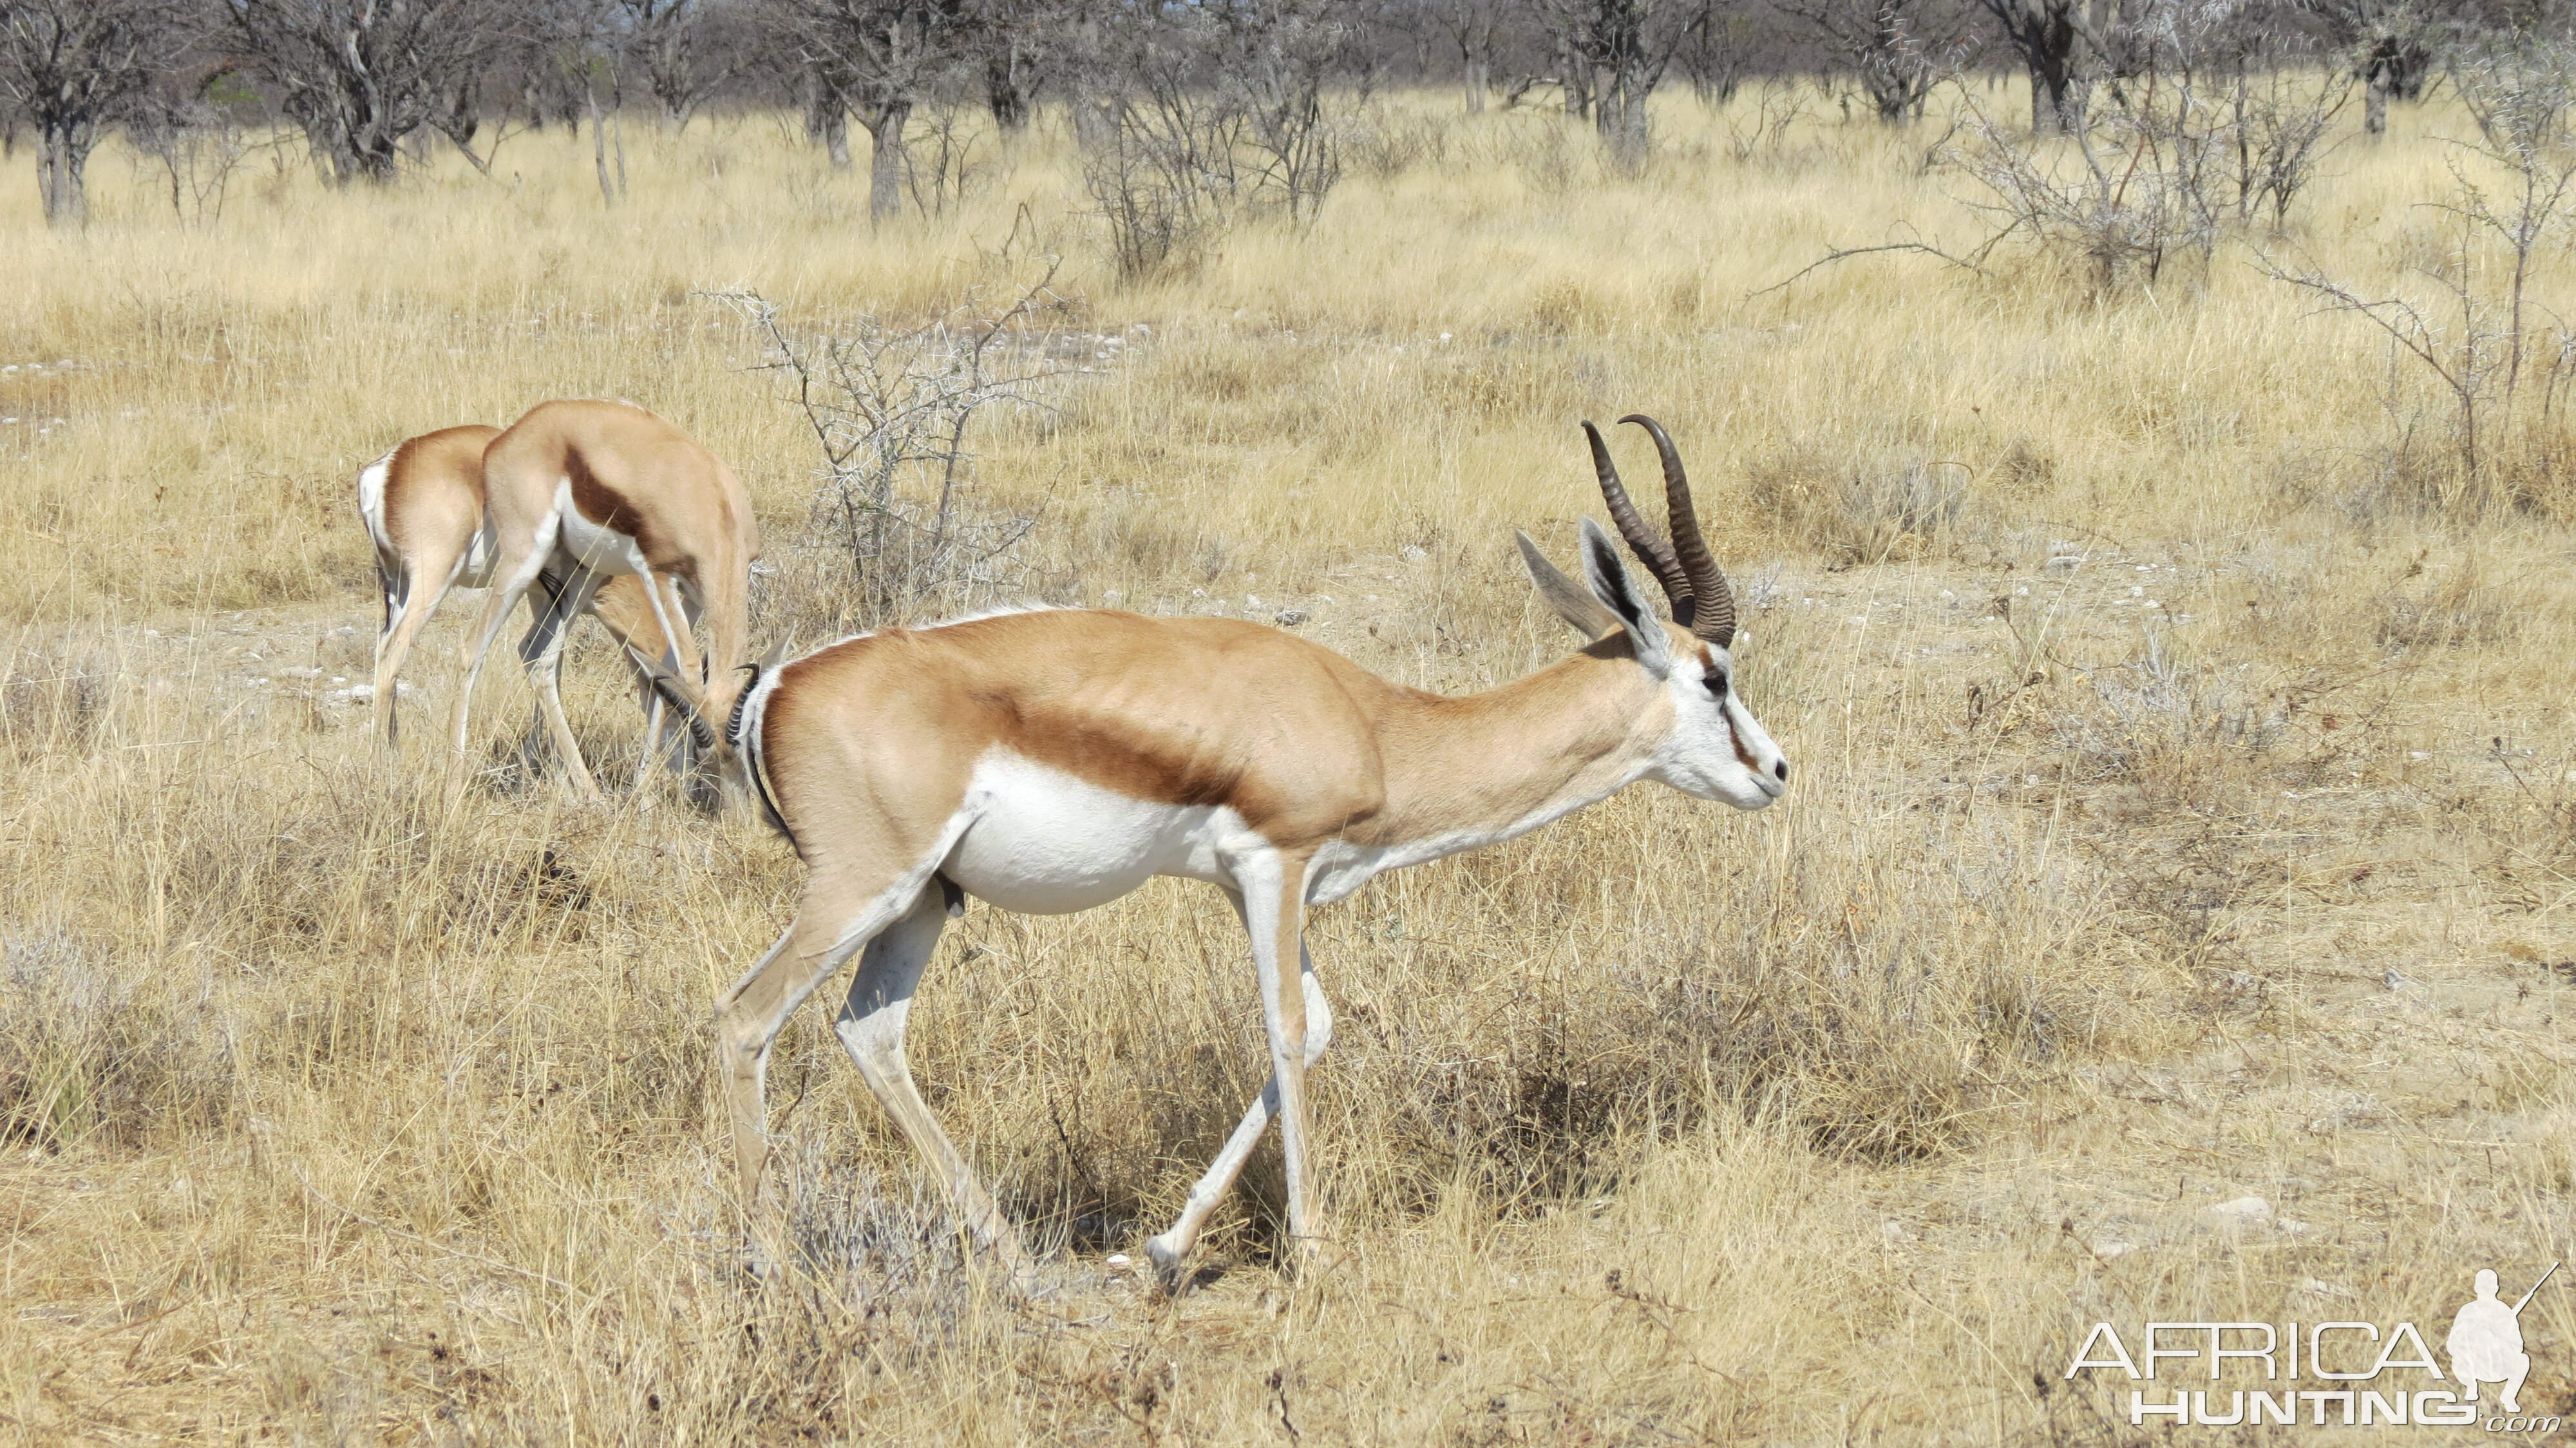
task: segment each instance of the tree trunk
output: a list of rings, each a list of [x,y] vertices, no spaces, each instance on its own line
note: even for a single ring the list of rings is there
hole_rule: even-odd
[[[2386,117],[2389,88],[2382,72],[2374,69],[2367,80],[2365,94],[2365,133],[2374,137],[2383,135],[2386,129]]]
[[[1463,81],[1467,114],[1473,115],[1482,114],[1485,109],[1489,82],[1489,69],[1487,60],[1482,55],[1472,55],[1465,60]]]
[[[1014,135],[1023,131],[1028,123],[1028,101],[1026,84],[1021,72],[1017,41],[1004,41],[986,54],[986,97],[997,128],[1004,135]]]
[[[2032,130],[2037,133],[2072,132],[2083,124],[2084,99],[2072,71],[2071,56],[2061,51],[2032,57],[2029,68],[2033,111]]]
[[[84,169],[96,133],[87,124],[79,123],[44,125],[39,132],[38,174],[44,211],[48,226],[86,226],[87,215]]]
[[[913,103],[906,98],[880,107],[874,120],[867,125],[872,141],[869,204],[870,223],[879,225],[900,215],[905,158],[904,132]]]

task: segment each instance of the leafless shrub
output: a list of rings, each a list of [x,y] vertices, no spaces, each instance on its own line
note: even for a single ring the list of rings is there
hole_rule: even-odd
[[[1058,329],[1070,306],[1052,290],[1053,263],[1001,306],[977,296],[926,324],[904,328],[864,315],[837,331],[795,336],[773,305],[754,292],[733,293],[721,298],[761,331],[769,351],[764,367],[783,378],[788,398],[804,414],[824,457],[802,548],[844,559],[850,583],[835,590],[834,628],[873,627],[909,617],[926,605],[967,608],[1012,596],[1019,581],[1013,552],[1035,520],[991,512],[973,500],[970,431],[988,414],[1046,410],[1071,366],[1057,351]]]
[[[1971,476],[1963,465],[1915,455],[1826,462],[1816,455],[1793,455],[1757,465],[1755,493],[1776,526],[1800,541],[1847,564],[1919,558],[1960,542],[1980,511]]]
[[[2520,507],[2564,505],[2568,441],[2562,407],[2576,376],[2576,331],[2541,307],[2531,290],[2536,269],[2549,260],[2544,244],[2576,214],[2576,140],[2569,127],[2576,110],[2576,51],[2560,44],[2525,42],[2479,51],[2454,71],[2454,84],[2478,125],[2478,137],[2463,148],[2502,169],[2503,186],[2482,185],[2454,155],[2452,197],[2435,204],[2452,233],[2443,253],[2413,269],[2433,286],[2433,298],[2423,306],[2403,296],[2367,297],[2341,281],[2266,258],[2270,275],[2321,298],[2322,310],[2363,317],[2386,336],[2393,365],[2408,358],[2448,396],[2453,467],[2428,482],[2422,503],[2439,508],[2497,502]]]
[[[1779,157],[1786,152],[1789,134],[1800,122],[1811,119],[1816,93],[1802,81],[1766,79],[1761,84],[1750,115],[1725,117],[1725,152],[1738,164]]]
[[[2283,742],[2285,723],[2281,710],[2202,663],[2175,655],[2166,629],[2151,622],[2144,628],[2142,656],[2116,667],[2084,671],[2093,691],[2092,711],[2059,716],[2060,745],[2094,777],[2131,783],[2159,799],[2199,800],[2246,765],[2264,757]]]
[[[137,151],[159,162],[166,174],[174,217],[203,226],[220,219],[234,172],[255,147],[235,108],[255,99],[230,72],[220,72],[196,97],[154,105],[127,128]]]
[[[20,763],[49,755],[84,754],[92,749],[114,703],[117,676],[111,665],[98,657],[32,650],[0,658],[0,754]]]
[[[2381,646],[2400,651],[2502,642],[2514,633],[2520,614],[2505,591],[2482,577],[2474,558],[2459,567],[2449,569],[2419,588],[2400,586],[2379,592],[2371,601],[2372,635]],[[2421,575],[2423,566],[2420,556],[2410,568],[2409,579]]]
[[[936,217],[980,194],[992,178],[993,166],[979,151],[977,130],[969,109],[949,101],[933,101],[916,112],[904,149],[904,177],[917,214]]]
[[[205,1001],[172,1001],[167,991],[146,990],[155,967],[121,973],[90,948],[57,931],[0,938],[0,1138],[56,1148],[99,1138],[129,1147],[168,1127],[205,1126],[219,1122],[230,1105],[235,1051],[226,1029]]]
[[[1903,127],[1920,118],[1935,86],[1959,71],[1975,41],[1964,12],[1922,0],[1783,0],[1783,9],[1815,29],[1869,102],[1876,119],[1885,124]]]
[[[1191,256],[1200,240],[1245,215],[1278,214],[1297,224],[1311,219],[1340,177],[1358,98],[1340,88],[1356,34],[1340,0],[1298,0],[1275,5],[1238,2],[1132,16],[1122,24],[1104,61],[1113,79],[1093,106],[1085,157],[1085,185],[1110,230],[1113,255],[1122,271],[1133,276]]]
[[[926,1351],[951,1338],[969,1301],[967,1262],[959,1223],[934,1184],[915,1179],[906,1184],[891,1183],[861,1163],[827,1159],[820,1150],[791,1144],[781,1155],[780,1171],[787,1243],[796,1269],[787,1279],[813,1309],[849,1309],[864,1317],[900,1316],[910,1342]]]
[[[1440,165],[1450,158],[1452,125],[1446,118],[1404,114],[1380,114],[1357,126],[1348,135],[1346,150],[1349,158],[1364,174],[1388,180],[1422,167]]]

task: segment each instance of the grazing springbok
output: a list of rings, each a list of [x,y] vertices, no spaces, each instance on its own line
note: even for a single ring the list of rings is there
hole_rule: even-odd
[[[539,403],[488,444],[482,455],[486,540],[493,580],[479,627],[466,640],[459,688],[451,709],[451,743],[461,755],[466,748],[471,691],[509,610],[541,580],[557,595],[522,652],[540,707],[577,788],[592,800],[600,797],[563,710],[558,687],[566,621],[620,577],[628,578],[665,639],[687,639],[693,619],[703,613],[711,635],[703,660],[678,659],[648,648],[629,647],[628,655],[689,718],[693,734],[705,736],[704,718],[722,719],[743,688],[748,570],[760,546],[747,497],[726,464],[667,421],[633,403],[600,400],[561,400]]]
[[[373,547],[384,610],[376,647],[371,726],[390,748],[398,743],[398,677],[412,645],[451,588],[484,588],[491,572],[483,533],[484,495],[482,460],[485,447],[502,429],[480,424],[447,428],[405,440],[359,474],[359,509]],[[686,633],[668,640],[638,581],[620,577],[598,592],[588,609],[623,646],[620,659],[634,668],[629,650],[657,659],[669,651],[685,669],[695,657],[694,643]],[[665,704],[649,673],[635,668],[648,718],[647,745],[638,780],[662,751]],[[561,580],[541,575],[538,586],[546,596],[521,647],[527,656],[561,624],[547,622],[548,609],[564,601]]]
[[[810,869],[796,921],[717,1002],[723,1083],[745,1200],[755,1203],[768,1146],[762,1090],[768,1052],[788,1015],[854,954],[862,958],[835,1028],[868,1085],[910,1141],[937,1166],[973,1234],[1027,1287],[1033,1268],[1015,1233],[916,1092],[903,1049],[908,1006],[946,918],[970,895],[1022,913],[1067,913],[1105,904],[1160,874],[1206,881],[1226,891],[1251,936],[1273,1074],[1168,1230],[1146,1245],[1165,1287],[1174,1289],[1198,1233],[1274,1115],[1284,1137],[1289,1233],[1310,1251],[1316,1231],[1304,1074],[1328,1046],[1332,1020],[1302,936],[1306,909],[1345,898],[1376,874],[1514,838],[1646,778],[1750,811],[1771,804],[1787,786],[1786,758],[1732,689],[1733,600],[1698,531],[1681,462],[1659,425],[1633,416],[1654,437],[1664,464],[1673,545],[1636,515],[1597,431],[1585,423],[1603,490],[1622,533],[1662,586],[1673,624],[1663,622],[1596,523],[1583,519],[1580,544],[1587,592],[1516,535],[1540,595],[1591,642],[1557,665],[1483,694],[1455,699],[1391,684],[1321,646],[1273,628],[1218,618],[1155,618],[1119,611],[1019,611],[849,638],[755,675],[717,748],[739,756],[771,817]]]

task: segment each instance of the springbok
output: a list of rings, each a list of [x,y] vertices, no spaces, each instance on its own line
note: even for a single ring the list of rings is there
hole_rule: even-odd
[[[770,817],[810,869],[795,923],[717,1002],[718,1047],[742,1190],[755,1205],[768,1145],[762,1092],[767,1056],[787,1016],[853,955],[864,952],[835,1029],[874,1095],[944,1178],[968,1227],[1025,1288],[1033,1268],[1015,1233],[916,1092],[903,1049],[908,1006],[944,923],[969,894],[1011,911],[1066,914],[1110,902],[1159,874],[1206,881],[1226,891],[1251,936],[1273,1074],[1167,1231],[1146,1245],[1166,1289],[1175,1288],[1198,1233],[1274,1115],[1283,1129],[1290,1234],[1307,1253],[1316,1236],[1304,1074],[1330,1043],[1331,1017],[1302,936],[1305,909],[1345,898],[1376,874],[1514,838],[1645,778],[1752,811],[1786,790],[1787,760],[1732,689],[1733,597],[1700,536],[1681,462],[1660,425],[1632,415],[1655,438],[1664,466],[1673,545],[1637,516],[1597,431],[1585,423],[1602,488],[1620,530],[1663,587],[1673,624],[1658,618],[1597,523],[1580,524],[1585,590],[1515,534],[1540,595],[1591,642],[1567,659],[1514,683],[1471,697],[1447,698],[1384,681],[1323,647],[1270,627],[1213,618],[1151,618],[1118,611],[1019,611],[849,638],[755,675],[717,748],[739,755]]]
[[[727,465],[672,424],[636,404],[601,399],[540,402],[489,443],[481,456],[486,499],[484,533],[493,579],[479,626],[465,642],[460,685],[451,710],[451,743],[460,756],[466,749],[471,694],[479,671],[512,607],[542,579],[557,596],[522,651],[541,709],[577,788],[594,801],[600,796],[564,713],[558,687],[566,621],[618,579],[629,578],[665,639],[689,638],[691,621],[702,611],[709,626],[709,645],[702,662],[681,658],[682,674],[661,651],[630,647],[627,655],[688,718],[694,735],[705,736],[704,717],[722,718],[742,689],[749,565],[760,549],[747,497]]]
[[[451,588],[485,588],[491,571],[484,535],[483,452],[502,429],[478,424],[447,428],[405,440],[359,474],[359,509],[372,543],[383,606],[375,660],[371,726],[390,747],[398,744],[398,684],[400,671],[416,638]],[[648,719],[647,744],[638,779],[662,751],[665,704],[649,673],[634,667],[627,649],[655,659],[670,654],[684,669],[695,657],[694,641],[684,632],[675,640],[666,638],[639,582],[621,577],[600,590],[588,608],[622,646],[621,659],[637,674]],[[559,624],[546,621],[548,610],[564,601],[561,580],[540,575],[547,606],[537,609],[521,652],[529,657]]]

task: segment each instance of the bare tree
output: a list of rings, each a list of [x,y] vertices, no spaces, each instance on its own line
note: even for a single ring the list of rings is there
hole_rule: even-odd
[[[1710,22],[1714,0],[1531,0],[1532,10],[1558,57],[1568,113],[1590,117],[1615,163],[1630,169],[1642,163],[1651,143],[1648,103],[1674,58],[1691,35]]]
[[[187,46],[189,7],[184,0],[0,0],[0,91],[37,133],[39,189],[49,226],[86,222],[85,165],[98,138],[107,128],[133,118],[155,79]]]
[[[1064,40],[1073,16],[1058,0],[963,0],[969,11],[962,29],[965,47],[981,81],[986,101],[997,130],[1007,135],[1023,131],[1030,120],[1048,61]]]
[[[1482,114],[1491,85],[1491,66],[1503,17],[1498,0],[1441,0],[1436,9],[1436,19],[1442,33],[1455,48],[1459,58],[1466,113]]]
[[[1239,213],[1267,211],[1299,224],[1311,219],[1341,175],[1343,138],[1367,77],[1352,72],[1357,33],[1345,0],[1216,0],[1186,9],[1136,11],[1100,27],[1104,76],[1094,102],[1101,108],[1085,148],[1085,183],[1109,224],[1122,270],[1140,274],[1190,252],[1199,237],[1230,224]]]
[[[933,85],[958,63],[966,36],[966,13],[955,0],[783,0],[780,13],[808,77],[816,110],[809,110],[809,130],[821,129],[827,140],[841,113],[854,114],[872,138],[869,211],[872,222],[885,222],[901,212],[906,161],[904,133],[912,114]],[[835,153],[836,165],[846,153],[845,148]]]
[[[2437,22],[2417,0],[2326,0],[2317,8],[2330,30],[2354,55],[2353,70],[2365,88],[2364,129],[2374,137],[2385,132],[2387,103],[2393,98],[2411,103],[2420,99],[2434,63]]]
[[[1902,127],[1920,116],[1934,86],[1964,61],[1970,37],[1963,13],[1939,0],[1781,0],[1782,11],[1806,21],[1837,55],[1870,101],[1878,121]]]
[[[432,130],[447,136],[479,167],[486,163],[471,148],[478,120],[479,81],[487,63],[511,36],[517,9],[492,0],[225,0],[233,43],[252,70],[278,91],[281,110],[299,125],[336,183],[390,181],[400,168],[402,143],[416,132]]]
[[[709,0],[614,0],[612,17],[622,70],[641,75],[658,105],[665,123],[682,130],[697,110],[732,74],[731,66],[705,67],[700,64],[702,34],[708,22]]]
[[[2086,68],[2102,51],[2101,28],[2094,10],[2099,0],[1979,0],[2027,71],[2032,93],[2032,130],[2041,132],[2078,130],[2084,123],[2083,83]]]

